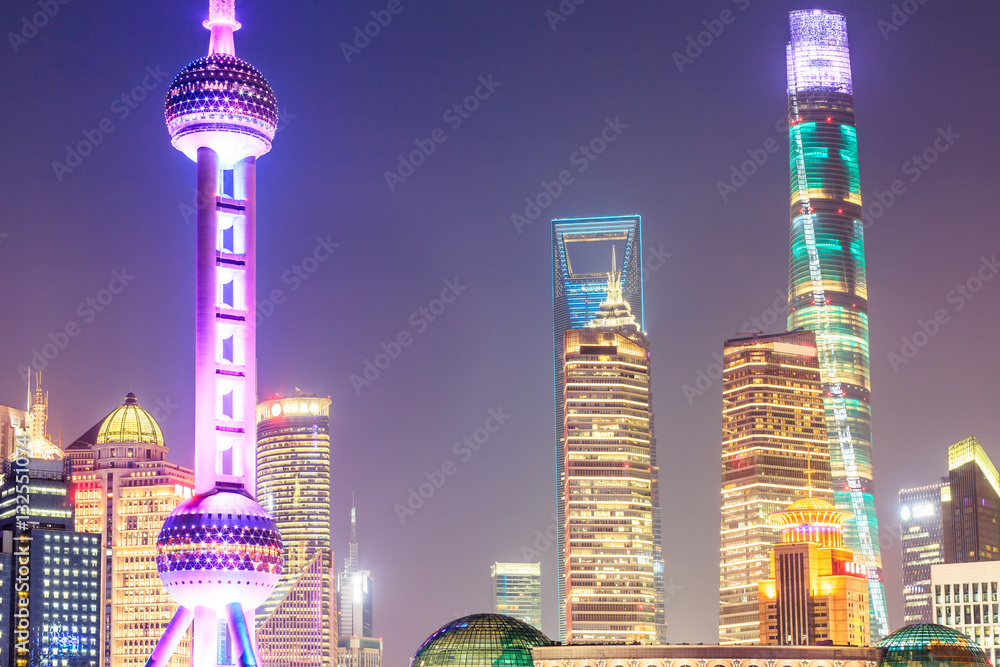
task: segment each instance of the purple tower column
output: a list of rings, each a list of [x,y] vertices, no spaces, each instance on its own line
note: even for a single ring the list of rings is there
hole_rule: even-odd
[[[193,616],[194,628],[192,667],[217,667],[218,619],[226,619],[239,648],[239,662],[245,667],[261,665],[254,638],[254,610],[267,599],[276,586],[282,570],[282,542],[274,521],[255,501],[256,465],[255,233],[256,159],[270,150],[278,119],[276,99],[268,83],[256,69],[235,55],[233,32],[241,27],[235,16],[235,0],[209,0],[209,18],[203,23],[211,32],[209,56],[193,61],[178,74],[167,93],[165,116],[173,145],[197,164],[195,400],[195,496],[176,508],[165,521],[157,540],[157,565],[161,579],[170,594],[181,606],[147,663],[151,667],[165,665]]]

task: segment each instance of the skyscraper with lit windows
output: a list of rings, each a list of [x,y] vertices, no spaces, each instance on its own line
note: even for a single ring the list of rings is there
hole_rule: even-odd
[[[867,288],[858,148],[850,56],[845,15],[827,10],[801,10],[790,12],[791,39],[787,46],[790,156],[790,227],[789,330],[800,328],[815,331],[824,391],[836,506],[854,515],[845,526],[845,543],[866,565],[870,587],[871,640],[883,638],[888,631],[873,483]]]
[[[931,592],[931,569],[934,564],[944,563],[942,512],[942,493],[948,493],[948,481],[943,481],[935,484],[901,490],[899,494],[902,576],[904,602],[903,611],[903,624],[922,623],[933,623],[933,602]]]
[[[506,563],[496,562],[491,567],[492,613],[510,616],[541,630],[541,575],[539,563]]]
[[[567,330],[584,328],[594,319],[608,294],[607,273],[603,269],[607,254],[615,244],[621,252],[622,260],[620,271],[622,300],[627,303],[639,329],[643,331],[642,250],[641,217],[636,215],[552,220],[554,405],[557,500],[557,588],[560,640],[566,640],[565,539],[565,509],[564,432],[564,335]],[[656,565],[657,590],[663,591],[662,562]],[[662,605],[657,605],[658,626],[664,628]],[[659,540],[659,508],[654,509],[656,535]],[[665,634],[658,639],[665,642]]]
[[[622,274],[615,263],[607,278],[607,294],[597,312],[585,327],[566,330],[563,337],[563,396],[564,432],[562,466],[564,471],[561,515],[565,518],[562,540],[565,635],[569,643],[634,641],[658,644],[665,633],[662,617],[662,564],[658,520],[658,472],[651,402],[650,346],[623,293]]]
[[[768,335],[751,335],[725,341],[723,367],[722,487],[719,632],[719,644],[757,644],[760,640],[758,582],[768,578],[770,548],[780,540],[781,528],[767,518],[800,498],[814,497],[832,502],[829,448],[815,338],[811,332],[801,331]]]
[[[330,470],[329,397],[299,396],[261,400],[256,411],[257,435],[256,468],[258,502],[275,520],[284,543],[284,571],[272,596],[257,609],[258,639],[264,667],[327,667],[335,658],[336,636],[336,603],[334,591],[333,553],[330,544]]]

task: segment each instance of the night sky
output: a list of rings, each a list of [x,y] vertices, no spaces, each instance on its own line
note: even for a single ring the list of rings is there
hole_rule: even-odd
[[[475,2],[400,0],[401,12],[348,61],[342,47],[388,0],[313,2],[242,1],[236,53],[262,70],[277,94],[283,120],[272,150],[258,166],[259,396],[302,391],[332,396],[333,540],[339,569],[346,551],[351,492],[357,495],[361,563],[375,578],[375,632],[385,638],[386,665],[402,665],[428,634],[455,616],[489,610],[489,564],[516,559],[553,525],[555,502],[553,425],[550,218],[639,213],[643,218],[646,326],[652,343],[666,566],[670,641],[712,643],[717,639],[721,393],[712,367],[724,341],[759,316],[768,331],[782,330],[785,314],[768,311],[788,287],[788,140],[776,124],[785,114],[786,12],[802,4],[760,0],[585,2],[552,27],[559,0]],[[50,393],[51,432],[68,444],[132,392],[158,416],[174,461],[193,462],[194,164],[171,147],[163,119],[163,98],[175,72],[207,51],[206,1],[51,0],[55,14],[35,35],[21,20],[40,11],[38,0],[5,0],[0,7],[3,135],[0,196],[0,404],[24,405],[23,367],[50,342],[43,380]],[[1000,321],[998,141],[1000,8],[996,2],[907,1],[890,32],[893,2],[862,0],[821,5],[848,14],[867,229],[876,485],[891,626],[902,624],[896,496],[901,487],[934,482],[946,471],[946,446],[973,433],[1000,462],[997,334]],[[517,229],[510,219],[566,168],[574,178],[533,223]],[[556,637],[555,548],[537,542],[543,572],[545,632]],[[450,460],[457,469],[413,515],[399,517],[393,508]],[[458,455],[452,446],[481,427],[492,409],[510,416],[479,450]],[[391,190],[384,173],[435,135],[435,151]],[[411,341],[369,385],[350,381],[404,332]],[[752,155],[764,163],[724,200],[717,185]],[[581,163],[575,152],[610,124],[618,126],[605,152]],[[722,32],[680,69],[674,56],[706,29]],[[483,99],[468,117],[446,112],[478,89]],[[912,349],[903,346],[936,313],[940,323]],[[927,149],[935,161],[924,170],[911,161]],[[432,302],[450,288],[456,296],[442,311]],[[703,371],[703,395],[685,393]],[[873,206],[898,181],[891,205]],[[82,141],[84,157],[66,157]]]

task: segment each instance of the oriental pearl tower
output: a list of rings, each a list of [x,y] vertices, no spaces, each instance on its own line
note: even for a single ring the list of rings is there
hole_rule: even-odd
[[[192,667],[217,667],[218,620],[224,617],[232,634],[237,665],[252,667],[261,664],[254,631],[254,610],[272,594],[282,571],[282,542],[273,518],[255,502],[255,409],[256,405],[255,298],[256,159],[270,150],[278,119],[276,99],[268,83],[254,67],[235,56],[234,32],[241,27],[235,16],[235,0],[209,0],[209,16],[203,25],[211,31],[209,54],[188,64],[175,78],[166,96],[165,117],[172,145],[196,163],[197,182],[196,277],[195,496],[178,506],[166,519],[156,542],[156,563],[163,585],[180,606],[145,666],[164,667],[193,619]]]

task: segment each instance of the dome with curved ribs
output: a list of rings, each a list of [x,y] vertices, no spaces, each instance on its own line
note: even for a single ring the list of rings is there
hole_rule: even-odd
[[[195,160],[198,147],[210,147],[219,152],[224,164],[249,156],[258,157],[269,150],[277,127],[278,109],[274,92],[262,74],[247,62],[229,54],[215,53],[194,61],[181,70],[169,87],[165,104],[165,120],[173,145]]]
[[[517,619],[499,614],[476,614],[454,620],[433,633],[422,645],[411,660],[410,667],[533,667],[531,648],[551,645],[551,641],[539,630]]]
[[[907,667],[911,665],[919,665],[929,667],[988,667],[990,662],[983,649],[966,636],[949,627],[936,624],[912,624],[895,631],[875,645],[886,650],[879,667]]]
[[[105,419],[99,430],[95,445],[100,445],[108,443],[140,443],[164,446],[163,436],[160,427],[151,414],[140,406],[135,395],[130,392],[126,397],[125,402]]]

